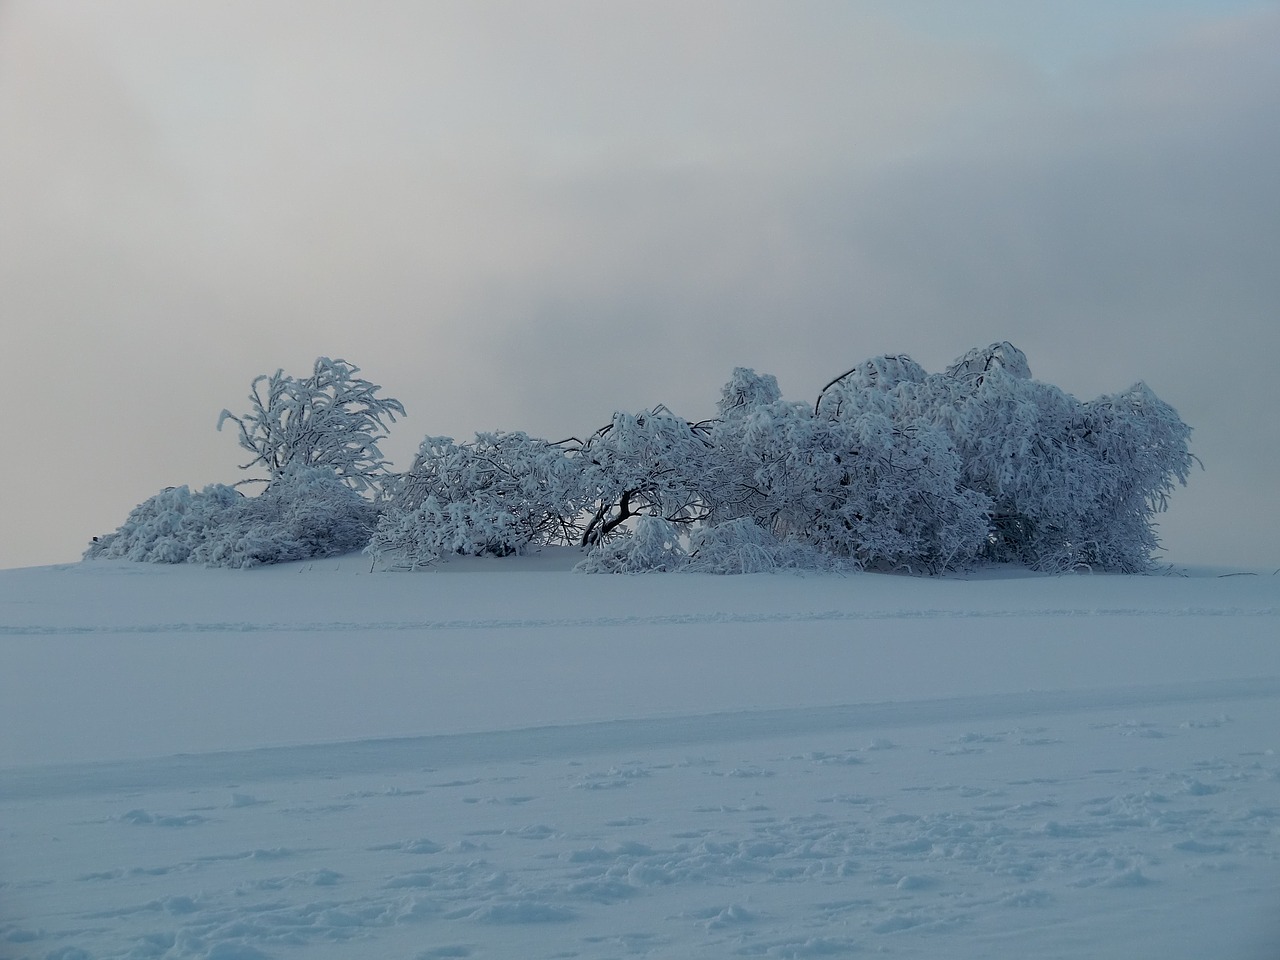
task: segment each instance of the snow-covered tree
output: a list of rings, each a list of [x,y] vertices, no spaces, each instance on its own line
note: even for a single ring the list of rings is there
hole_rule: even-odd
[[[277,373],[256,378],[251,385],[251,412],[239,417],[224,410],[217,423],[220,430],[228,419],[237,423],[240,445],[256,455],[243,469],[261,465],[267,474],[265,487],[257,497],[245,497],[234,487],[214,483],[195,493],[185,486],[168,488],[135,508],[118,531],[93,541],[85,556],[168,563],[194,562],[217,566],[243,567],[337,554],[365,547],[378,520],[378,505],[360,494],[369,490],[378,493],[378,483],[389,471],[376,443],[385,435],[385,422],[405,413],[400,401],[376,396],[381,387],[357,377],[358,368],[342,360],[318,358],[310,377],[299,379]]]
[[[577,571],[589,573],[641,573],[678,571],[687,565],[687,555],[682,542],[682,525],[651,514],[637,516],[633,525],[623,532],[598,543],[576,567]]]
[[[661,406],[638,414],[618,413],[584,442],[574,439],[553,443],[518,433],[483,433],[467,444],[445,437],[426,437],[412,467],[397,482],[370,546],[377,559],[390,566],[420,567],[448,554],[505,555],[548,544],[573,544],[597,548],[630,534],[641,516],[684,527],[703,519],[708,508],[702,491],[713,459],[706,426],[687,422]]]
[[[213,484],[194,494],[186,485],[166,488],[134,508],[120,527],[112,533],[94,538],[84,555],[86,559],[122,559],[134,561],[177,564],[188,561],[196,547],[203,543],[211,527],[216,527],[222,518],[237,511],[245,497],[233,488],[222,484]]]
[[[261,496],[250,499],[223,485],[165,490],[138,507],[118,531],[94,543],[86,555],[244,566],[349,550],[364,544],[388,567],[427,565],[445,554],[507,555],[550,544],[577,544],[590,552],[579,568],[592,572],[676,570],[728,573],[799,567],[843,567],[942,572],[986,559],[1057,571],[1082,567],[1128,571],[1144,570],[1158,546],[1153,520],[1191,469],[1190,428],[1144,384],[1084,404],[1060,388],[1033,379],[1025,354],[1006,341],[967,352],[940,374],[930,374],[906,355],[874,356],[827,382],[812,404],[785,401],[774,377],[737,367],[720,393],[715,419],[691,423],[661,405],[635,414],[619,412],[586,439],[550,442],[517,432],[480,433],[469,443],[427,436],[411,469],[392,479],[376,444],[403,408],[341,360],[318,359],[312,377],[300,380],[278,373],[253,380],[251,413],[234,417],[241,441],[271,478]]]
[[[824,414],[829,417],[838,418],[846,397],[857,395],[858,391],[873,390],[891,392],[904,383],[922,383],[929,377],[925,369],[906,355],[883,355],[868,359],[828,382],[820,392],[814,408],[816,414]]]
[[[755,369],[738,367],[732,371],[730,380],[723,386],[717,408],[721,420],[740,418],[757,408],[771,404],[780,400],[782,395],[777,380],[773,375],[756,373]]]
[[[969,351],[942,374],[930,374],[905,355],[868,359],[825,385],[812,409],[774,399],[724,403],[711,435],[722,463],[718,476],[728,480],[709,496],[715,506],[712,522],[746,516],[784,540],[798,538],[866,565],[939,570],[984,559],[1017,562],[1048,571],[1082,566],[1131,571],[1145,568],[1158,545],[1153,521],[1177,483],[1185,483],[1193,459],[1186,448],[1190,429],[1145,386],[1084,404],[1055,386],[1034,380],[1024,353],[1005,341]],[[732,382],[723,395],[744,398],[753,394]]]
[[[594,502],[580,541],[585,546],[600,544],[626,529],[624,525],[634,517],[653,516],[674,524],[690,525],[706,518],[710,509],[708,499],[717,465],[709,425],[690,423],[662,406],[636,414],[615,413],[610,423],[601,428],[585,441],[575,457]]]
[[[110,558],[159,563],[200,563],[210,566],[239,568],[334,555],[360,549],[367,543],[376,521],[377,508],[346,485],[329,468],[292,466],[256,497],[246,497],[229,485],[215,484],[193,493],[187,486],[168,488],[136,507],[116,532],[94,540],[85,554],[87,559]]]
[[[395,422],[396,414],[404,416],[404,408],[397,399],[376,396],[381,387],[357,376],[359,368],[341,359],[317,358],[311,375],[302,379],[284,375],[283,370],[252,380],[249,413],[238,416],[224,409],[218,421],[218,430],[229,420],[237,423],[240,445],[255,456],[241,468],[248,469],[261,465],[273,482],[292,466],[327,466],[355,490],[378,492],[381,479],[389,472],[377,442],[386,436],[386,421]]]
[[[370,546],[377,559],[394,566],[420,567],[448,554],[505,556],[539,545],[573,542],[582,536],[580,517],[591,499],[572,445],[553,443],[521,433],[477,433],[474,443],[458,443],[448,437],[429,437],[423,440],[413,466],[397,481]]]
[[[982,546],[986,528],[985,499],[959,487],[959,460],[945,434],[925,422],[895,423],[890,396],[873,389],[844,385],[840,397],[814,411],[801,404],[778,402],[759,406],[739,422],[727,422],[714,434],[725,455],[737,461],[736,477],[744,495],[721,497],[718,518],[749,517],[781,538],[801,541],[862,566],[940,570],[970,562]]]
[[[1190,431],[1173,410],[1141,383],[1124,394],[1084,403],[1057,387],[1032,378],[1025,356],[1009,343],[970,351],[941,374],[898,388],[900,411],[934,423],[947,432],[962,461],[962,485],[990,499],[986,558],[998,562],[1018,562],[1037,569],[1058,571],[1082,567],[1128,571],[1146,569],[1157,546],[1153,516],[1165,508],[1174,483],[1185,483],[1193,459],[1187,448]]]
[[[1159,545],[1152,520],[1154,515],[1168,509],[1168,498],[1179,483],[1185,485],[1194,459],[1187,448],[1191,430],[1171,407],[1160,399],[1141,381],[1122,393],[1100,397],[1083,404],[1071,427],[1073,440],[1089,458],[1101,464],[1109,485],[1080,516],[1081,542],[1071,553],[1071,561],[1130,573],[1146,568]]]
[[[689,572],[720,574],[742,574],[772,572],[782,570],[820,570],[839,569],[842,565],[839,559],[808,542],[791,538],[780,538],[764,526],[745,516],[723,522],[701,525],[691,534],[687,560],[680,569]]]
[[[1006,340],[981,348],[974,348],[952,363],[945,371],[947,376],[955,379],[973,382],[980,382],[988,372],[997,369],[1016,379],[1031,379],[1031,371],[1024,353]]]

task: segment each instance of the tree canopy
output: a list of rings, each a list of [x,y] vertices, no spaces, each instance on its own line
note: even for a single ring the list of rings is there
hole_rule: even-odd
[[[392,494],[369,549],[389,565],[419,566],[447,553],[508,554],[543,545],[577,543],[590,551],[581,568],[592,571],[729,570],[828,565],[938,573],[983,562],[1016,562],[1041,570],[1097,569],[1135,571],[1147,568],[1158,545],[1153,520],[1191,469],[1190,428],[1144,384],[1087,403],[1033,378],[1024,353],[1003,341],[969,351],[940,374],[930,374],[907,356],[872,357],[825,384],[813,405],[784,400],[775,377],[738,367],[722,390],[715,419],[691,422],[662,406],[634,414],[618,413],[584,440],[550,442],[519,434],[481,434],[470,444],[429,437]]]
[[[1025,355],[1007,341],[969,351],[940,373],[930,373],[905,355],[873,356],[826,383],[812,403],[785,400],[774,376],[738,367],[721,390],[713,419],[690,421],[661,405],[635,413],[617,412],[583,438],[549,441],[518,432],[483,432],[468,442],[428,435],[408,471],[392,473],[376,444],[404,408],[342,360],[317,359],[311,377],[261,376],[252,382],[248,415],[222,414],[239,426],[239,440],[268,475],[265,492],[251,500],[220,484],[193,495],[185,487],[163,492],[140,506],[117,532],[94,542],[87,555],[242,566],[364,547],[386,568],[416,568],[451,554],[507,556],[547,545],[578,545],[586,572],[695,571],[733,573],[785,568],[853,568],[935,573],[985,563],[1013,562],[1049,572],[1083,568],[1132,572],[1148,568],[1159,545],[1154,521],[1191,470],[1190,428],[1144,384],[1086,402],[1033,377]]]

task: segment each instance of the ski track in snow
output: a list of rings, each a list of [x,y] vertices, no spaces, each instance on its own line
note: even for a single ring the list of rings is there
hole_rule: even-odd
[[[1272,641],[1278,581],[1267,578],[1045,578],[967,583],[886,578],[574,578],[567,574],[369,578],[340,571],[338,561],[246,575],[104,563],[0,575],[0,674],[15,757],[51,758],[43,766],[0,765],[0,960],[261,960],[570,958],[885,957],[1276,960],[1280,950],[1280,661]],[[433,710],[376,711],[395,698],[428,700]],[[196,752],[156,757],[156,743]]]
[[[1011,931],[1071,931],[1075,915],[1105,909],[1121,925],[1183,899],[1205,881],[1230,885],[1240,903],[1273,904],[1280,851],[1280,761],[1241,732],[1280,730],[1280,680],[1080,693],[1036,705],[1033,695],[905,705],[922,713],[811,711],[725,715],[708,735],[694,718],[548,728],[486,758],[483,736],[386,741],[396,761],[362,772],[356,744],[314,747],[199,756],[134,768],[147,782],[112,784],[108,765],[48,770],[45,786],[7,771],[3,821],[37,825],[6,837],[6,861],[24,864],[23,879],[1,884],[0,956],[7,960],[128,958],[401,957],[807,957],[879,952],[894,956],[984,956]],[[313,751],[312,761],[290,770],[288,754]]]
[[[257,622],[249,621],[146,623],[126,625],[0,625],[0,636],[34,636],[99,634],[312,632],[343,633],[370,631],[395,631],[429,632],[467,630],[501,630],[685,626],[717,624],[766,624],[903,620],[952,620],[1034,618],[1280,617],[1280,607],[1177,607],[1163,608],[1135,607],[1131,608],[1047,608],[971,610],[943,609],[868,611],[758,612],[698,612],[671,614],[545,618],[490,618],[363,622]]]
[[[1252,699],[1280,700],[1280,677],[1245,680],[1202,681],[1093,690],[1047,691],[955,698],[608,721],[472,733],[359,740],[131,760],[9,768],[0,781],[0,800],[49,798],[89,792],[145,790],[159,785],[202,786],[235,779],[256,781],[323,777],[338,771],[343,775],[387,774],[429,765],[438,768],[477,762],[557,758],[586,753],[606,753],[659,746],[691,746],[764,737],[960,722],[981,722],[1149,706]]]

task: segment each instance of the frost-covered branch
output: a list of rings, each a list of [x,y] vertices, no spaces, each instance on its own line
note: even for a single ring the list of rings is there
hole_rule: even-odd
[[[377,491],[380,479],[389,472],[377,443],[386,436],[386,424],[405,414],[403,405],[396,399],[376,396],[381,387],[357,376],[359,368],[342,360],[317,358],[311,376],[304,378],[287,377],[282,370],[255,378],[250,388],[250,412],[239,416],[223,409],[217,425],[220,431],[228,419],[237,424],[239,445],[255,455],[241,469],[261,466],[273,482],[292,466],[330,468],[356,491]]]

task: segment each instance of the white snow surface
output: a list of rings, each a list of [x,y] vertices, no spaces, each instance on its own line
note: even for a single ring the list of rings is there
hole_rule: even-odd
[[[576,552],[550,549],[532,558],[459,560],[417,573],[374,573],[360,555],[244,571],[104,561],[0,572],[0,956],[4,960],[386,958],[838,957],[1276,959],[1280,945],[1280,577],[1266,571],[1175,568],[1153,576],[1035,576],[1001,572],[931,579],[881,575],[587,576],[570,572]]]

